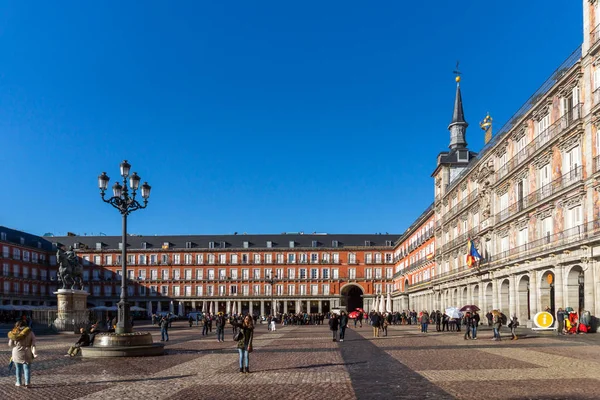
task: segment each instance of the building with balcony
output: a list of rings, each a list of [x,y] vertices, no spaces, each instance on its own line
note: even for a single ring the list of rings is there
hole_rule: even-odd
[[[394,296],[407,295],[416,309],[439,309],[476,303],[483,310],[499,309],[508,315],[516,315],[522,321],[530,321],[534,314],[549,308],[554,312],[558,307],[588,310],[595,316],[600,312],[600,221],[597,216],[600,211],[600,134],[598,130],[600,111],[600,16],[598,1],[584,0],[584,33],[583,42],[478,153],[468,150],[466,138],[467,130],[459,79],[457,83],[453,117],[448,128],[450,132],[450,151],[440,153],[434,173],[435,253],[435,274],[404,288],[405,292]],[[478,265],[471,268],[466,267],[467,243],[472,239],[483,258]],[[395,275],[397,280],[406,281],[408,272]]]
[[[52,244],[45,238],[0,226],[0,263],[2,267],[2,273],[0,277],[0,299],[2,305],[15,305],[48,306],[56,304],[56,296],[52,294],[57,290],[57,270],[55,256],[52,251]]]
[[[246,313],[265,315],[272,313],[272,298],[279,312],[326,312],[334,308],[349,308],[363,307],[374,294],[393,292],[394,246],[400,235],[343,235],[290,233],[277,235],[156,236],[128,236],[127,272],[129,301],[152,312],[169,311],[182,315],[191,311],[218,311],[229,312],[235,301],[237,310]],[[69,236],[52,238],[54,246],[72,246],[83,262],[85,287],[90,292],[89,303],[99,306],[115,305],[120,295],[121,269],[121,236]]]

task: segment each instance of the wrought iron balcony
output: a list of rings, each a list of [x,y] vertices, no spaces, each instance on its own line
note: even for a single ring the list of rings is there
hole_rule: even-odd
[[[572,185],[583,180],[582,166],[579,166],[564,174],[548,184],[543,186],[534,192],[513,203],[496,214],[496,223],[500,223],[506,221],[508,218],[513,216],[527,208],[534,205],[547,198]]]
[[[563,132],[574,125],[578,121],[582,119],[583,115],[583,104],[578,104],[566,113],[546,129],[538,134],[531,142],[522,149],[504,165],[499,168],[496,175],[497,182],[509,175],[513,171],[527,160],[531,158],[537,151],[546,146],[549,142],[557,137]]]

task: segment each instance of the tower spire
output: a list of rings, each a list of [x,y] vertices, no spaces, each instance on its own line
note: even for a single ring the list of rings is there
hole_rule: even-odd
[[[456,91],[453,114],[452,120],[448,127],[451,139],[449,147],[452,150],[467,148],[466,135],[466,129],[468,125],[464,118],[464,114],[462,100],[460,85],[461,77],[457,62],[457,68],[454,72],[456,75],[455,80],[457,84]]]

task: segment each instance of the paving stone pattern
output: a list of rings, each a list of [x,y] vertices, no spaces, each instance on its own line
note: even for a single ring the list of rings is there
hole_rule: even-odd
[[[347,329],[345,342],[333,342],[327,325],[278,327],[277,332],[268,332],[265,325],[258,325],[255,332],[254,351],[250,357],[250,374],[239,374],[237,348],[228,328],[224,344],[217,342],[215,334],[201,337],[201,327],[188,327],[184,321],[175,323],[166,346],[166,355],[159,357],[108,359],[88,359],[64,357],[69,345],[76,341],[77,336],[65,334],[38,337],[38,359],[32,364],[32,388],[15,387],[14,373],[9,373],[7,368],[0,368],[0,399],[145,399],[324,399],[329,400],[378,399],[599,399],[600,392],[600,336],[593,335],[561,337],[524,331],[521,340],[491,341],[491,331],[481,330],[477,341],[465,341],[460,333],[434,332],[423,334],[414,326],[391,326],[387,337],[373,338],[370,327]],[[8,364],[11,350],[5,347],[0,350],[0,363]],[[151,331],[156,342],[160,339],[158,328],[150,326],[140,326],[136,329]]]

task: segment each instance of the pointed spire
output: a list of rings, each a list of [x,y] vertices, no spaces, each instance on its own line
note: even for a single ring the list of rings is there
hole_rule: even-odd
[[[464,118],[462,99],[460,84],[461,77],[457,75],[455,79],[457,83],[455,100],[452,120],[448,127],[451,135],[451,141],[449,147],[451,150],[467,147],[466,136],[466,129],[468,125]]]
[[[465,123],[461,92],[460,87],[460,76],[457,76],[456,79],[457,82],[456,93],[454,108],[452,122],[450,123],[456,123],[460,122]]]

